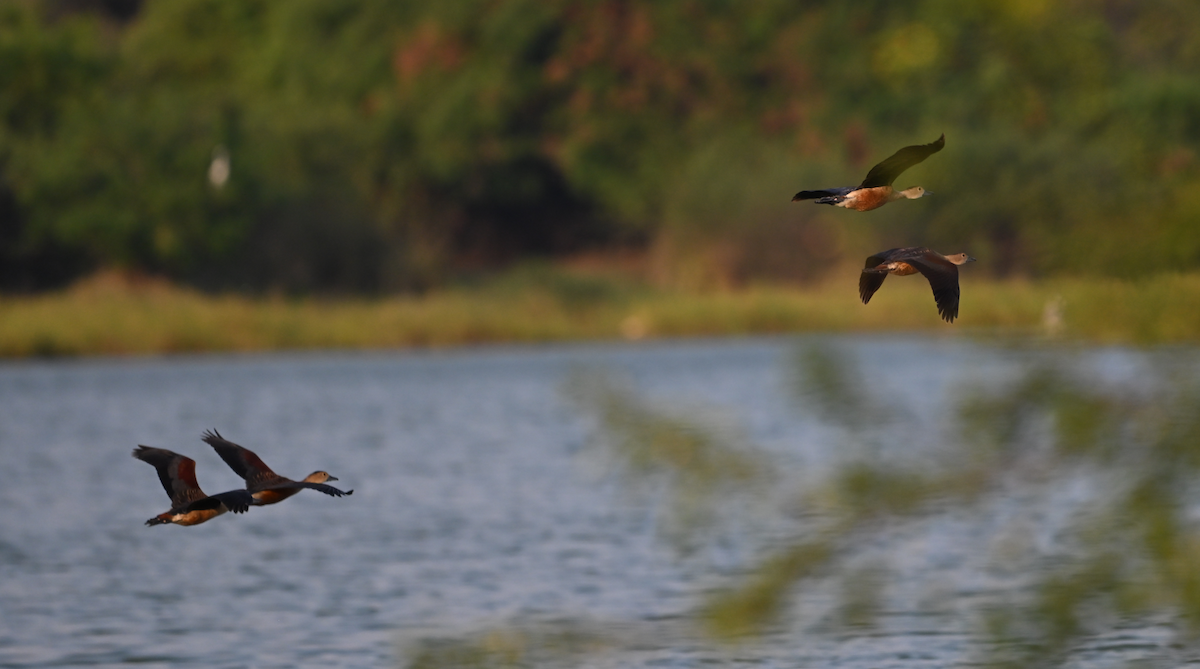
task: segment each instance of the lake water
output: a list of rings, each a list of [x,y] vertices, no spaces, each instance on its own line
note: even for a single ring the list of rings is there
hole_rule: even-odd
[[[863,634],[801,639],[786,629],[758,643],[730,648],[709,644],[686,624],[702,593],[745,559],[747,549],[726,542],[706,548],[702,557],[683,556],[663,539],[656,505],[592,457],[597,422],[563,393],[569,378],[580,369],[599,369],[626,379],[643,395],[733,422],[756,446],[803,467],[830,458],[830,430],[802,411],[788,391],[796,346],[828,342],[877,375],[873,390],[897,399],[920,420],[936,421],[948,394],[964,379],[1014,374],[1024,352],[948,339],[844,337],[488,348],[439,352],[172,357],[156,359],[0,363],[0,647],[0,667],[144,666],[149,667],[398,667],[411,663],[425,644],[514,629],[552,636],[566,630],[600,630],[590,650],[573,655],[565,666],[698,666],[709,663],[779,667],[944,667],[968,660],[966,628],[913,611],[887,611],[884,626]],[[242,483],[198,437],[212,428],[256,452],[279,473],[296,479],[315,469],[327,469],[354,495],[338,499],[307,491],[283,503],[191,527],[145,527],[142,522],[170,506],[152,468],[129,456],[137,443],[167,448],[196,459],[198,481],[209,494],[240,487]],[[1163,630],[1142,628],[1094,642],[1081,667],[1135,659],[1168,643]],[[905,558],[902,568],[919,574],[954,569],[943,546],[986,530],[950,527]],[[1138,365],[1139,353],[1105,348],[1090,358],[1097,367],[1118,375]],[[963,593],[992,584],[957,584]]]

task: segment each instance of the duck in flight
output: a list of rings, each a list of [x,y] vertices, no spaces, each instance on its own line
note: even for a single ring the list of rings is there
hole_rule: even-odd
[[[892,183],[901,173],[942,149],[945,143],[943,134],[933,143],[905,147],[873,167],[860,186],[800,191],[793,197],[793,201],[813,199],[818,203],[861,211],[873,210],[897,199],[917,199],[930,193],[918,185],[901,191],[893,190]]]
[[[140,445],[132,452],[132,456],[155,467],[161,482],[172,503],[170,510],[146,521],[146,525],[175,524],[187,526],[200,524],[226,512],[245,513],[251,505],[257,504],[247,490],[235,490],[209,496],[201,490],[195,477],[195,462],[191,459],[168,450]]]
[[[245,479],[247,491],[252,495],[256,505],[265,505],[279,503],[306,488],[313,489],[335,497],[352,494],[353,490],[343,491],[324,483],[339,480],[325,471],[317,470],[298,482],[281,476],[272,471],[255,453],[239,445],[224,439],[216,430],[204,432],[202,440],[213,447],[217,453],[237,474]]]
[[[881,286],[889,273],[902,276],[920,272],[930,283],[939,313],[944,320],[952,323],[958,314],[960,297],[957,267],[976,260],[965,253],[944,256],[925,247],[906,247],[884,251],[867,258],[859,280],[859,291],[862,302],[867,305],[873,295]]]

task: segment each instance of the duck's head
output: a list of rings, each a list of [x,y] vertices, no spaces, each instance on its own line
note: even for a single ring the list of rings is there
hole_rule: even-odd
[[[967,263],[976,261],[976,259],[965,253],[958,253],[946,257],[947,260],[956,265],[963,265]]]
[[[905,197],[909,199],[917,199],[933,193],[931,193],[920,186],[914,186],[899,192]]]
[[[327,471],[319,470],[308,475],[304,480],[305,482],[314,483],[325,483],[329,481],[336,481],[340,479],[331,475]]]

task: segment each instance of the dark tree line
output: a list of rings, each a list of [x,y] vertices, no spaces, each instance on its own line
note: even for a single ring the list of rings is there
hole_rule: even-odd
[[[16,0],[0,5],[0,289],[50,288],[104,266],[160,273],[201,287],[366,292],[420,289],[517,260],[616,246],[646,249],[658,259],[663,280],[682,284],[765,279],[802,280],[883,247],[919,243],[950,252],[968,249],[995,273],[1117,273],[1194,269],[1200,262],[1200,79],[1200,7],[1178,0],[1001,1],[803,2],[529,0],[465,3],[398,3],[381,0]],[[945,131],[948,148],[910,174],[936,196],[862,215],[787,202],[795,189],[852,183],[874,162],[902,145],[930,141]]]

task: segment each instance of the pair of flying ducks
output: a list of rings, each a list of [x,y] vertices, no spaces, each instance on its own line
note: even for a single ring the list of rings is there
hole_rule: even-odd
[[[278,503],[306,488],[316,490],[335,497],[352,494],[354,490],[344,491],[325,484],[338,479],[323,471],[315,471],[299,482],[277,475],[252,451],[224,439],[215,431],[205,431],[202,437],[233,470],[246,481],[246,488],[208,496],[200,489],[195,476],[195,462],[190,458],[168,450],[140,445],[131,455],[154,466],[172,505],[169,510],[146,521],[146,525],[175,524],[188,526],[202,523],[226,512],[244,513],[251,507]]]
[[[976,260],[964,253],[946,256],[924,247],[907,247],[887,250],[868,257],[860,276],[859,291],[862,302],[866,305],[889,273],[899,276],[921,273],[930,283],[939,313],[946,322],[953,322],[958,313],[960,295],[957,267]],[[937,141],[927,144],[904,147],[872,168],[860,186],[801,191],[793,197],[793,201],[812,200],[819,204],[825,204],[860,211],[870,211],[898,199],[917,199],[930,193],[919,186],[897,191],[891,186],[896,178],[904,171],[942,149],[945,143],[943,134]]]

